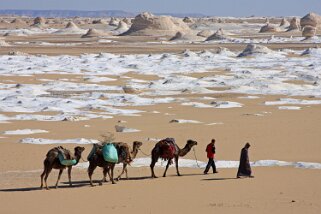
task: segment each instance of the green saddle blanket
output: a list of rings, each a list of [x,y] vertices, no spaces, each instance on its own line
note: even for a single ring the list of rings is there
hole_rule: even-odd
[[[111,143],[107,143],[109,144],[105,144],[102,149],[103,157],[105,161],[113,163],[117,163],[118,161],[118,154],[117,150],[113,144]]]
[[[77,161],[74,159],[65,159],[63,155],[64,154],[58,153],[58,157],[61,164],[65,166],[72,166],[77,164]]]

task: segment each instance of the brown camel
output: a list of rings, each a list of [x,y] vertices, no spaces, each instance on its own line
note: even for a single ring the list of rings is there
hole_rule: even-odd
[[[73,159],[77,160],[75,166],[79,162],[82,153],[85,149],[84,147],[80,147],[78,146],[74,148],[74,156],[72,155],[70,151],[59,146],[49,150],[44,161],[44,170],[42,174],[41,175],[41,184],[40,188],[43,188],[43,177],[44,179],[46,189],[50,189],[49,188],[47,184],[47,179],[52,169],[59,169],[59,172],[57,181],[55,185],[55,188],[57,188],[62,173],[64,169],[68,167],[68,171],[69,185],[72,186],[71,179],[71,175],[72,165],[68,166],[62,165],[60,161],[58,156],[61,151],[67,159]]]
[[[142,145],[142,142],[136,141],[134,141],[132,146],[132,150],[130,154],[130,159],[133,160],[136,158],[138,151]],[[129,162],[123,161],[121,162],[117,162],[119,163],[123,163],[123,169],[121,173],[117,178],[117,180],[120,180],[122,175],[123,175],[125,171],[126,175],[126,179],[128,179],[127,167],[128,163]]]
[[[152,178],[157,178],[154,172],[154,167],[159,158],[161,158],[168,161],[166,168],[164,172],[163,177],[166,177],[166,173],[170,164],[172,163],[172,159],[174,158],[175,160],[177,175],[181,176],[178,169],[178,163],[179,157],[182,157],[186,155],[191,150],[193,146],[197,145],[197,142],[193,140],[188,140],[184,148],[180,149],[175,142],[176,141],[172,138],[167,138],[158,142],[155,146],[152,151],[152,161],[150,166],[152,175]]]
[[[117,163],[113,163],[105,161],[102,152],[102,148],[104,144],[105,143],[101,144],[94,144],[93,147],[92,151],[88,158],[89,164],[88,170],[88,174],[90,181],[90,185],[93,186],[92,177],[93,173],[97,166],[103,168],[103,178],[101,182],[105,182],[107,181],[106,177],[108,172],[112,184],[115,184],[114,177],[114,168],[116,164]],[[117,150],[118,154],[118,163],[126,163],[126,165],[131,162],[131,156],[129,151],[129,147],[126,143],[116,142],[112,143],[114,144]]]

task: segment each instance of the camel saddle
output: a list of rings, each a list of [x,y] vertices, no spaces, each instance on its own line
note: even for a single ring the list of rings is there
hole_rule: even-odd
[[[69,150],[62,147],[62,146],[55,147],[56,151],[57,149],[58,154],[58,158],[60,163],[65,166],[71,166],[76,164],[77,162]]]
[[[159,143],[161,144],[160,149],[161,147],[161,152],[160,157],[165,160],[173,159],[174,158],[176,153],[177,153],[178,149],[175,143],[175,139],[173,138],[168,138],[161,140]]]
[[[118,162],[122,162],[124,161],[128,163],[126,164],[130,164],[132,161],[130,154],[129,148],[127,144],[119,142],[116,142],[112,143],[115,147],[117,151],[118,155]],[[93,147],[87,158],[88,161],[92,160],[98,152],[100,154],[104,153],[102,152],[103,146],[107,143],[102,143],[104,144],[93,144]]]

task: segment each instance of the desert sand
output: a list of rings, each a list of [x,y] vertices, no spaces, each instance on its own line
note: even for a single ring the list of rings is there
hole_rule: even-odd
[[[116,18],[97,21],[86,18],[67,19],[57,18],[53,20],[21,17],[1,17],[0,28],[0,41],[5,41],[0,47],[1,66],[0,71],[0,146],[1,150],[0,177],[0,213],[110,212],[115,213],[206,213],[210,212],[231,213],[319,213],[321,208],[321,159],[320,128],[321,120],[320,65],[321,53],[319,46],[321,41],[319,23],[315,24],[317,33],[307,40],[299,29],[288,31],[287,26],[280,26],[277,31],[259,32],[267,20],[262,17],[240,18],[217,17],[198,19],[181,19],[170,17],[157,17],[147,12],[137,17],[121,21]],[[102,169],[96,169],[94,176],[96,187],[90,187],[86,168],[88,163],[86,159],[92,147],[92,143],[106,133],[112,133],[116,141],[126,142],[130,145],[136,140],[144,143],[132,166],[128,166],[129,180],[121,180],[114,185],[109,182],[98,185],[98,181],[102,178]],[[73,187],[69,187],[66,170],[63,175],[58,190],[53,188],[58,174],[56,169],[51,173],[48,180],[50,190],[40,190],[40,177],[46,152],[59,144],[71,150],[78,145],[85,146],[84,158],[72,171]],[[188,139],[196,140],[198,145],[182,159],[180,170],[182,176],[178,177],[173,166],[169,170],[166,178],[161,177],[166,163],[159,160],[161,166],[156,167],[157,179],[152,179],[149,167],[151,151],[157,141],[167,137],[173,137],[182,149]],[[247,141],[251,143],[250,156],[254,179],[236,179],[237,165],[241,149]],[[219,173],[203,175],[204,165],[207,161],[205,148],[212,138],[216,138],[216,159]],[[224,32],[224,36],[207,42],[203,36],[196,36],[200,32]],[[293,17],[271,18],[267,21],[274,26],[279,26],[281,22],[290,21]],[[116,132],[115,125],[121,125],[135,132]],[[90,28],[95,33],[88,37],[81,38]],[[182,39],[170,40],[179,31]],[[116,167],[116,176],[120,173],[122,167]],[[297,17],[294,24],[300,24]],[[122,32],[128,27],[128,33]]]

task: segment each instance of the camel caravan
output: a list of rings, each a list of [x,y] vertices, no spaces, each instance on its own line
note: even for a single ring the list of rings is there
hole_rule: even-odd
[[[114,175],[114,169],[116,164],[123,164],[122,172],[117,176],[116,181],[120,180],[123,174],[126,173],[126,179],[128,179],[127,167],[136,157],[143,143],[135,140],[132,144],[132,150],[127,143],[119,142],[115,142],[109,137],[104,137],[104,140],[99,143],[94,144],[87,158],[89,163],[88,170],[89,182],[91,186],[94,186],[92,179],[92,175],[97,167],[101,167],[103,170],[103,177],[99,184],[101,186],[103,182],[107,182],[107,173],[113,185],[115,184]],[[62,173],[64,169],[68,168],[69,185],[72,186],[71,175],[72,167],[77,165],[82,158],[82,154],[85,149],[86,148],[78,146],[74,148],[74,155],[67,149],[59,146],[49,150],[44,161],[44,169],[41,175],[41,189],[45,185],[45,189],[49,189],[47,183],[47,179],[52,169],[58,169],[59,171],[58,177],[55,186],[57,188]],[[191,151],[192,147],[197,145],[197,142],[193,140],[188,140],[184,148],[180,149],[176,143],[174,138],[167,138],[158,142],[152,150],[151,155],[151,163],[150,165],[152,178],[157,178],[154,171],[154,167],[159,158],[167,162],[166,168],[163,177],[165,177],[169,166],[173,163],[173,159],[175,160],[177,175],[180,176],[178,168],[178,158],[184,156]]]

